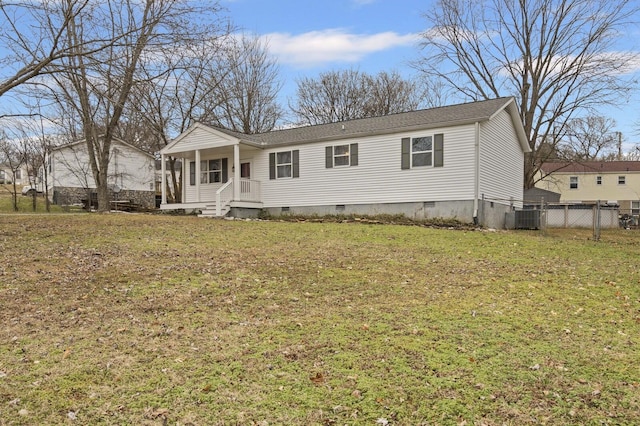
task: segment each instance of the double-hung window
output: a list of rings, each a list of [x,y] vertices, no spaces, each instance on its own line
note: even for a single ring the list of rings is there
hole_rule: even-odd
[[[625,185],[626,183],[626,176],[622,175],[618,176],[618,184],[621,185]]]
[[[443,134],[436,134],[432,136],[430,135],[411,138],[403,138],[401,146],[402,155],[401,158],[401,169],[409,169],[417,167],[443,167],[444,163],[444,147]]]
[[[200,181],[201,184],[214,183],[218,183],[222,182],[222,159],[216,159],[212,160],[201,160]]]
[[[596,185],[602,185],[602,176],[597,176],[596,179]]]
[[[201,160],[200,163],[200,184],[225,183],[228,178],[228,158],[221,158],[223,159]],[[196,162],[191,160],[189,173],[190,177],[190,185],[196,185]]]
[[[352,144],[348,144],[331,146],[327,146],[325,152],[326,164],[326,168],[349,166],[354,166],[358,165],[358,146],[357,142]]]
[[[569,185],[570,189],[578,189],[578,176],[570,176],[570,180]]]
[[[292,158],[291,151],[286,151],[282,152],[278,152],[276,155],[276,171],[278,179],[283,178],[288,178],[292,177]]]
[[[631,204],[631,213],[633,216],[637,216],[640,215],[640,201],[632,201]]]
[[[425,137],[421,137],[413,138],[411,142],[411,163],[412,167],[428,166],[432,166],[433,144],[431,135]]]
[[[269,159],[270,179],[274,179],[299,178],[299,150],[290,150],[288,151],[282,151],[269,154]]]

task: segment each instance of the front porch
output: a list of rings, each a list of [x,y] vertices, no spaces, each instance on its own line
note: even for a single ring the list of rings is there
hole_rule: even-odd
[[[254,144],[242,141],[233,134],[227,134],[200,124],[196,124],[161,151],[161,210],[170,210],[201,211],[200,216],[211,217],[224,217],[234,209],[249,209],[258,210],[262,209],[262,192],[261,181],[251,178],[254,158],[261,149]],[[182,167],[180,172],[183,177],[181,199],[181,203],[168,203],[167,198],[167,160],[169,156],[180,160]]]
[[[199,201],[191,201],[179,203],[167,203],[164,197],[159,210],[171,210],[200,211],[199,217],[225,217],[233,208],[242,209],[253,209],[260,210],[263,206],[261,195],[261,182],[256,180],[240,178],[240,185],[234,185],[234,179],[232,178],[213,193]],[[234,198],[235,188],[239,187],[240,191],[237,199]]]

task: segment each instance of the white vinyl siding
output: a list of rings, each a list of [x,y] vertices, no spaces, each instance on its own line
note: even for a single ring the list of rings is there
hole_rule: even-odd
[[[233,146],[232,138],[223,133],[210,128],[196,126],[191,129],[181,136],[180,143],[167,149],[163,150],[164,154],[169,155],[173,153],[178,153],[199,150],[205,150],[230,146]]]
[[[108,177],[108,183],[119,187],[123,190],[149,191],[155,189],[155,163],[154,158],[132,147],[113,141],[111,148],[111,156]],[[86,146],[84,142],[53,150],[51,154],[51,162],[52,168],[49,179],[51,185],[61,187],[96,188],[90,166]]]
[[[340,145],[358,143],[358,167],[348,167],[326,168],[326,144],[317,143],[294,145],[286,148],[299,149],[300,179],[269,180],[268,154],[284,149],[268,149],[254,160],[254,177],[262,181],[263,202],[266,207],[388,203],[424,201],[445,201],[468,200],[473,198],[473,157],[473,124],[451,128],[445,128],[360,138],[344,139]],[[444,167],[419,167],[408,170],[401,170],[401,139],[407,137],[413,138],[436,133],[444,133]]]
[[[509,204],[512,198],[516,207],[522,207],[524,176],[524,155],[511,121],[509,114],[503,110],[497,114],[491,121],[480,123],[480,172],[479,199],[484,193],[485,199],[502,204]],[[447,147],[447,139],[445,134],[445,154],[448,158]]]

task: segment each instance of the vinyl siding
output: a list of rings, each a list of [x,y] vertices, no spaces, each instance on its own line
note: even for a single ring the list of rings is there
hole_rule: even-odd
[[[468,200],[473,198],[474,179],[473,166],[474,151],[473,141],[474,129],[472,125],[362,138],[355,138],[332,142],[307,144],[267,149],[253,161],[254,178],[262,181],[264,207],[329,205],[340,204],[397,203],[403,202]],[[401,170],[401,138],[427,136],[437,133],[444,133],[444,167],[421,167],[405,170]],[[269,180],[268,153],[299,149],[300,165],[300,178]],[[358,166],[326,168],[325,146],[358,143]]]
[[[624,202],[640,200],[640,172],[626,171],[619,171],[620,172],[586,173],[579,173],[575,172],[569,173],[559,172],[555,172],[536,183],[536,187],[560,193],[561,195],[560,202],[569,202],[612,201],[616,201],[622,206]],[[578,176],[578,189],[570,189],[570,176]],[[625,176],[625,185],[618,184],[618,176]],[[602,184],[597,186],[596,182],[596,176],[602,176]]]
[[[190,151],[209,149],[228,146],[233,144],[229,136],[201,127],[195,127],[181,140],[179,144],[171,149],[164,151],[165,154],[169,154]]]
[[[480,124],[480,177],[479,181],[480,197],[484,194],[488,201],[494,201],[501,204],[509,204],[510,199],[514,199],[514,206],[518,207],[522,206],[524,180],[524,156],[512,123],[510,115],[504,110],[496,115],[493,120]]]
[[[109,166],[109,184],[115,184],[125,190],[154,191],[155,187],[155,164],[153,158],[125,145],[113,143],[111,149],[111,158]],[[87,153],[86,144],[76,144],[72,146],[59,149],[52,152],[53,172],[50,177],[53,186],[83,188],[95,188],[95,185]]]

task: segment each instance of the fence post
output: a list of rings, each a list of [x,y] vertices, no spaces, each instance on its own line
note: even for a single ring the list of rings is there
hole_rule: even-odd
[[[546,221],[547,219],[547,207],[545,204],[544,197],[540,197],[540,226],[541,230],[546,231],[547,225]]]
[[[601,211],[600,200],[598,200],[595,207],[594,224],[594,230],[593,228],[594,233],[593,235],[594,241],[598,241],[600,240],[601,218]]]

